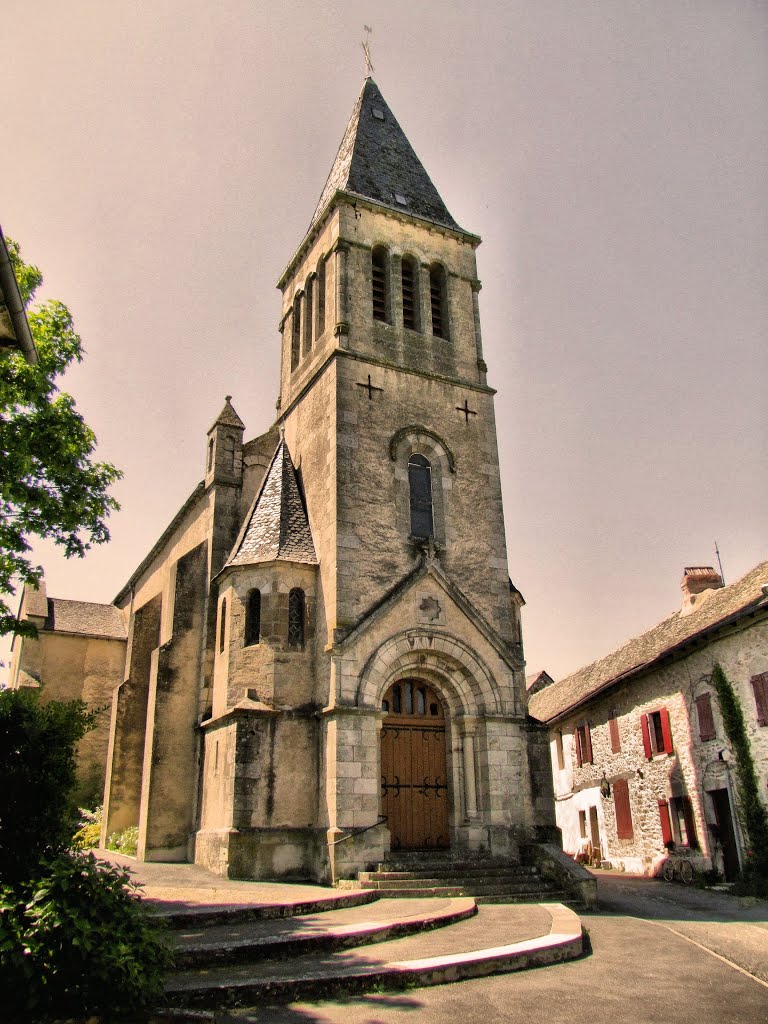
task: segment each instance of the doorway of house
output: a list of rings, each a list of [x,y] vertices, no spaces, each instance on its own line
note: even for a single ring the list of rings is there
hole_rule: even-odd
[[[740,869],[736,839],[734,829],[730,798],[727,789],[708,790],[708,794],[712,800],[715,813],[719,840],[722,849],[724,872],[726,881],[732,881],[738,877]]]
[[[602,855],[597,806],[590,806],[589,811],[590,836],[592,847],[592,862],[593,866],[599,866],[603,859]]]
[[[386,815],[391,837],[392,850],[424,850],[449,848],[450,811],[447,781],[446,722],[442,703],[433,689],[419,679],[404,679],[393,684],[387,691],[382,702],[382,710],[386,713],[381,732],[382,814]]]

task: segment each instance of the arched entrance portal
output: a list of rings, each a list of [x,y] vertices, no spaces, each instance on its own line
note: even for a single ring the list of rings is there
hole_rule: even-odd
[[[386,816],[393,850],[415,850],[449,848],[449,793],[447,784],[446,723],[442,703],[434,691],[419,679],[405,679],[392,684],[384,695],[382,710],[386,713],[381,732],[382,812]]]

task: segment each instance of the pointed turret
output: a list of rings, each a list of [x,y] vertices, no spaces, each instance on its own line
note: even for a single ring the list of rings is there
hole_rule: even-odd
[[[310,230],[320,218],[335,194],[339,191],[389,207],[455,230],[462,230],[450,214],[438,192],[373,80],[367,77],[362,88],[310,225]]]
[[[231,404],[231,395],[225,397],[225,403],[219,415],[209,429],[207,436],[206,468],[205,483],[206,488],[214,484],[233,484],[239,486],[242,480],[242,441],[245,425]]]
[[[295,470],[285,440],[281,439],[263,484],[248,514],[226,567],[280,560],[316,564],[317,559],[305,508],[300,492]]]

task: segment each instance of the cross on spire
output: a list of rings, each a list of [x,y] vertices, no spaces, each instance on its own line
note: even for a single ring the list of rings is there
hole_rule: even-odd
[[[465,398],[464,406],[460,407],[455,407],[457,411],[462,412],[465,416],[465,422],[469,422],[470,415],[474,416],[478,415],[476,411],[470,409],[468,405],[468,400]]]
[[[364,25],[364,29],[366,34],[366,38],[361,44],[363,50],[366,66],[366,78],[371,78],[374,70],[370,54],[370,50],[369,37],[373,30],[370,26]]]

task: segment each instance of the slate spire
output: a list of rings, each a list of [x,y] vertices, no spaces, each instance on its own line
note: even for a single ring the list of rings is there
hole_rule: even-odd
[[[223,426],[234,427],[238,429],[245,429],[245,425],[235,410],[231,403],[231,394],[225,397],[225,404],[217,418],[209,429],[209,433],[217,426]]]
[[[247,516],[226,566],[250,564],[279,560],[316,564],[317,560],[308,520],[293,464],[285,440],[281,438],[261,488]]]
[[[360,197],[455,230],[462,230],[450,214],[438,192],[372,78],[366,78],[345,132],[335,160],[312,219],[311,228],[319,218],[337,191]]]

